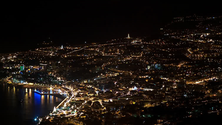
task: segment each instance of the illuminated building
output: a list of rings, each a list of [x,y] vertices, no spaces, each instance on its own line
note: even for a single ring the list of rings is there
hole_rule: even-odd
[[[20,67],[20,71],[23,71],[25,68],[25,66],[23,65],[21,66]]]
[[[130,39],[130,34],[128,34],[127,38]]]

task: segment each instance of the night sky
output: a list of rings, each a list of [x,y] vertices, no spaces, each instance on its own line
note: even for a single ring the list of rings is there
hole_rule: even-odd
[[[160,27],[164,26],[167,22],[171,21],[174,16],[183,16],[196,14],[203,15],[220,15],[222,11],[220,8],[220,4],[216,3],[211,4],[207,3],[182,3],[178,4],[174,3],[151,2],[147,1],[140,2],[137,0],[103,0],[80,0],[82,1],[62,2],[53,1],[49,2],[41,1],[32,2],[34,1],[26,2],[13,2],[1,3],[1,43],[0,52],[7,52],[12,50],[27,49],[32,45],[40,43],[50,37],[53,42],[61,44],[67,43],[71,44],[80,44],[85,42],[83,41],[92,42],[101,42],[109,40],[113,38],[118,38],[125,37],[129,33],[133,36],[149,36],[158,33]]]

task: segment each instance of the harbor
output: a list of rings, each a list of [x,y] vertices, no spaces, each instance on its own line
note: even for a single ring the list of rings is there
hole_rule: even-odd
[[[34,118],[43,116],[47,115],[52,111],[54,107],[60,104],[64,98],[63,96],[59,95],[41,95],[37,93],[36,93],[34,88],[27,88],[9,85],[6,83],[1,83],[0,86],[0,98],[5,100],[4,103],[0,104],[3,108],[3,112],[4,114],[2,117],[2,121],[6,124],[19,124],[36,125]],[[13,120],[7,120],[8,118],[12,118],[13,116]]]

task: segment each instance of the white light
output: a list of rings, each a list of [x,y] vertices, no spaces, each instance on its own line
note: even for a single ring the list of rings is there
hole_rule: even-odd
[[[37,118],[35,118],[34,121],[37,121]]]
[[[56,112],[56,107],[54,107],[53,112]]]

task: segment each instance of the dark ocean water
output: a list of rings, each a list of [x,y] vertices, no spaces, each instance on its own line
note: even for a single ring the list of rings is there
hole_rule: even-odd
[[[62,100],[63,99],[54,96],[46,95],[40,95],[36,93],[33,92],[33,89],[20,87],[10,86],[4,83],[0,83],[0,108],[1,106],[0,113],[0,124],[3,125],[33,125],[37,124],[34,120],[35,117],[39,116],[39,117],[47,115],[53,110],[54,106],[58,105]],[[23,103],[20,102],[21,98],[23,101]]]

